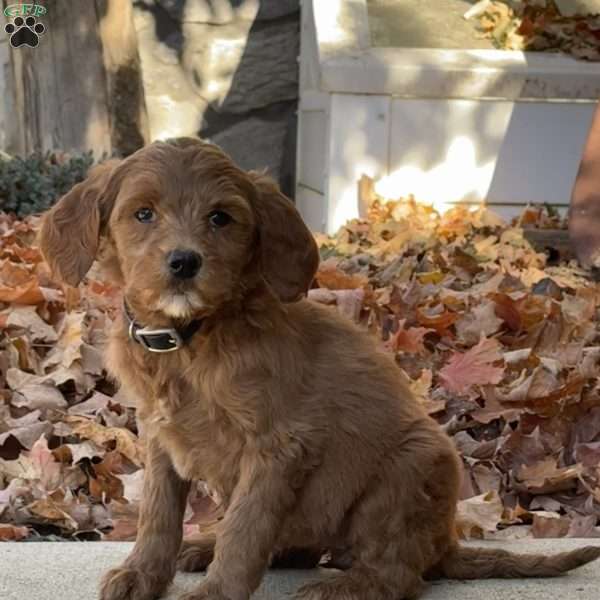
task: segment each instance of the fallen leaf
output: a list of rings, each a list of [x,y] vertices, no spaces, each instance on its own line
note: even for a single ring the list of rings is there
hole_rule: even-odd
[[[572,488],[577,482],[582,473],[582,469],[581,465],[574,465],[562,468],[558,468],[555,459],[548,458],[531,465],[524,465],[516,471],[515,476],[517,488],[532,494],[545,494]]]
[[[12,405],[18,407],[25,407],[31,410],[42,410],[43,414],[49,409],[66,409],[67,403],[62,394],[56,387],[45,384],[37,384],[33,383],[24,385],[16,391],[11,400]]]
[[[458,502],[456,520],[456,526],[460,536],[466,539],[481,538],[484,532],[488,532],[495,531],[502,519],[503,507],[500,497],[496,491],[491,491],[484,494],[463,500]]]
[[[461,394],[467,392],[473,385],[481,385],[496,384],[500,382],[504,373],[504,368],[493,366],[495,362],[503,360],[500,351],[500,346],[497,340],[482,338],[478,344],[464,353],[455,352],[446,365],[440,370],[439,375],[443,385],[450,391]]]
[[[541,512],[534,514],[532,530],[533,537],[538,538],[554,538],[565,537],[568,533],[570,525],[569,519],[562,517],[558,514],[548,513],[547,512],[542,514]]]
[[[23,424],[19,424],[19,420],[15,419],[12,427],[0,434],[0,446],[3,446],[10,436],[15,438],[24,449],[31,449],[34,443],[43,435],[48,435],[52,430],[52,424],[46,421],[35,420],[34,422],[29,421]],[[38,416],[41,414],[37,411]],[[27,419],[28,415],[23,418]]]
[[[29,534],[29,529],[26,527],[20,527],[9,524],[0,523],[0,541],[17,541],[26,538]]]
[[[27,305],[38,305],[45,301],[45,296],[39,285],[38,281],[36,277],[31,277],[28,281],[14,287],[10,287],[0,286],[0,301],[8,304]]]
[[[70,450],[73,465],[84,459],[88,459],[101,458],[106,454],[106,450],[93,442],[88,440],[74,444],[64,444]]]
[[[316,279],[320,287],[332,290],[348,290],[361,288],[367,284],[368,280],[364,275],[358,274],[349,275],[338,269],[336,261],[327,260],[323,262],[319,265],[319,269],[316,275]]]
[[[417,354],[425,352],[425,348],[423,344],[424,338],[432,329],[421,327],[411,327],[405,328],[406,320],[401,320],[398,325],[398,330],[392,337],[390,341],[390,345],[393,350],[404,352],[411,354]]]
[[[71,425],[74,433],[83,439],[91,440],[100,446],[113,443],[115,444],[115,449],[134,463],[139,466],[143,466],[142,453],[142,449],[139,441],[133,433],[126,429],[113,427],[105,427],[95,422],[83,417],[75,416],[66,416],[65,421]]]
[[[57,334],[53,327],[47,324],[38,314],[35,308],[30,306],[12,308],[7,319],[6,326],[19,327],[29,331],[33,340],[40,340],[51,343],[56,341],[58,338]]]
[[[440,336],[451,335],[449,328],[451,326],[457,321],[459,317],[457,314],[447,310],[440,314],[430,315],[421,310],[417,310],[416,315],[418,322],[424,327],[428,329],[435,330]]]
[[[496,316],[496,308],[495,303],[489,300],[484,300],[482,303],[474,307],[455,323],[458,339],[465,343],[472,344],[476,344],[483,337],[488,337],[498,332],[504,321]]]
[[[59,329],[57,344],[53,347],[44,360],[43,367],[46,372],[50,369],[60,365],[65,369],[71,368],[74,362],[82,359],[82,351],[84,328],[85,313],[80,311],[74,311],[65,314]]]
[[[96,415],[101,409],[106,408],[111,400],[111,397],[97,391],[93,393],[91,397],[84,401],[73,405],[74,406],[69,407],[68,412],[71,415]]]
[[[123,485],[123,497],[127,499],[130,503],[139,504],[142,498],[144,475],[144,469],[140,469],[131,474],[125,474],[117,475]]]
[[[36,441],[32,448],[25,456],[30,460],[36,476],[45,490],[52,491],[59,487],[61,482],[61,466],[55,459],[53,454],[49,449],[45,435]]]

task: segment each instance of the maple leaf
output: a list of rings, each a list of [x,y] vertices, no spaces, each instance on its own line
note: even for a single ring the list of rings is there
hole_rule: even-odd
[[[460,394],[466,393],[473,385],[480,385],[496,384],[501,381],[504,373],[504,367],[497,367],[492,364],[503,359],[500,350],[500,345],[497,340],[489,338],[482,338],[478,344],[464,353],[454,352],[447,364],[442,368],[438,374],[445,388],[452,392]]]
[[[405,328],[406,320],[401,320],[398,325],[398,331],[391,337],[389,344],[393,350],[404,352],[411,354],[417,354],[425,352],[425,348],[423,343],[425,335],[434,330],[422,327],[413,327]]]
[[[575,465],[559,468],[558,469],[556,459],[550,457],[531,465],[524,465],[516,471],[515,476],[518,484],[517,488],[532,494],[544,494],[572,488],[582,474],[583,470],[581,465]]]

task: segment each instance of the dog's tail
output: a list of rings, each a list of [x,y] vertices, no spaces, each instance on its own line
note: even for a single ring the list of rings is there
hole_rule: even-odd
[[[526,577],[554,577],[586,564],[600,557],[600,546],[587,546],[569,552],[565,552],[550,556],[535,554],[516,554],[502,549],[478,548],[470,548],[458,546],[454,546],[436,567],[435,572],[443,577],[454,579],[511,578]]]

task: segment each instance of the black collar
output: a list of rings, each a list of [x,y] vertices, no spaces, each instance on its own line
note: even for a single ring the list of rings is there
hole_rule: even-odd
[[[193,320],[182,329],[174,328],[163,328],[153,329],[144,327],[136,321],[127,304],[124,299],[123,305],[124,313],[128,326],[128,332],[130,339],[140,344],[150,352],[161,353],[171,352],[179,349],[190,340],[192,336],[196,333],[202,324],[202,320]]]

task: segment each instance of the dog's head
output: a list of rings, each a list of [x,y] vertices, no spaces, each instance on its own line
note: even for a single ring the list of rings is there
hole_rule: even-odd
[[[262,281],[284,302],[294,301],[307,292],[318,264],[318,252],[313,238],[290,200],[281,194],[276,184],[263,175],[241,171],[217,146],[186,137],[173,143],[153,143],[123,161],[109,161],[96,168],[85,181],[77,185],[45,215],[40,234],[41,250],[52,271],[69,285],[77,285],[88,271],[101,248],[124,287],[125,294],[137,304],[170,317],[184,319],[210,314],[229,301],[239,298]]]

